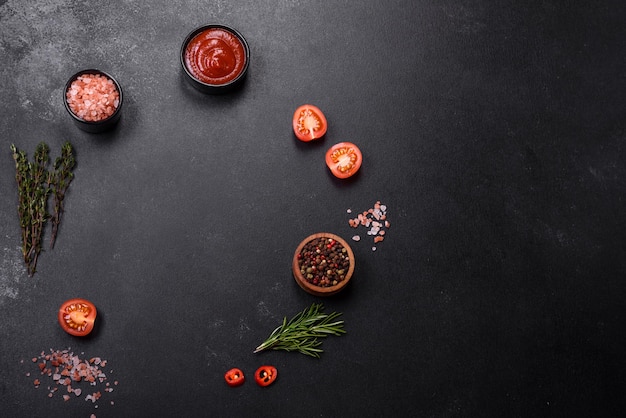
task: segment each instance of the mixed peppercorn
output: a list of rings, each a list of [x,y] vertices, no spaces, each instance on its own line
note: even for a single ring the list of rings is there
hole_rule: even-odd
[[[312,240],[305,244],[301,251],[297,256],[301,274],[310,283],[322,287],[327,287],[334,286],[343,281],[346,277],[351,261],[347,250],[342,244],[334,239],[325,237],[319,237]]]

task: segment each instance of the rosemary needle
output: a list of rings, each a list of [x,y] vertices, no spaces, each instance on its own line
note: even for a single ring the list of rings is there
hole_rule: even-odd
[[[255,349],[255,353],[270,349],[275,350],[296,351],[306,355],[318,358],[323,351],[321,348],[322,342],[320,339],[330,335],[339,336],[347,332],[343,329],[344,321],[336,319],[342,314],[335,312],[328,314],[323,313],[323,304],[312,304],[310,307],[297,314],[289,321],[284,317],[282,324],[275,329],[273,331],[266,340]]]

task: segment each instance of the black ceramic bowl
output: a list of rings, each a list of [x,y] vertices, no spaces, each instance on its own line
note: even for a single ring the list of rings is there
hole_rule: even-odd
[[[181,63],[185,77],[193,87],[204,93],[213,94],[220,94],[229,92],[241,86],[246,77],[250,60],[250,51],[247,41],[238,31],[228,26],[216,24],[211,24],[198,27],[188,34],[181,47],[180,56]]]
[[[84,131],[91,133],[99,133],[107,131],[113,128],[117,123],[121,116],[121,110],[123,102],[123,96],[120,84],[110,75],[102,71],[95,69],[87,69],[78,72],[71,77],[66,84],[63,93],[63,99],[65,107],[77,127]],[[83,79],[83,76],[97,76],[99,80],[104,78],[110,80],[113,84],[118,95],[117,100],[117,107],[114,103],[110,103],[106,106],[112,106],[114,110],[111,114],[103,118],[98,118],[98,116],[85,116],[81,117],[76,107],[76,103],[72,98],[68,98],[68,92],[71,97],[72,84],[80,78]],[[81,87],[77,90],[82,93],[84,84]],[[94,117],[98,120],[87,120]],[[84,104],[85,99],[80,99]],[[89,96],[90,92],[84,92]]]

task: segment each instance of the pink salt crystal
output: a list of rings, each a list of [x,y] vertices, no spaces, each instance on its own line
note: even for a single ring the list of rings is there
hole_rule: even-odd
[[[119,104],[119,93],[113,81],[99,74],[84,74],[73,81],[66,95],[67,102],[72,112],[78,117],[87,121],[100,121],[106,119],[112,115]],[[115,107],[113,108],[104,105],[112,99],[114,99]]]

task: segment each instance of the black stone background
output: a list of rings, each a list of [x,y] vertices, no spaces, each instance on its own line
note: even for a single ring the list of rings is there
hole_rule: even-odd
[[[287,417],[406,416],[433,417],[619,416],[624,411],[624,330],[626,287],[625,3],[621,1],[319,1],[136,1],[4,0],[0,2],[0,411],[2,417],[266,416]],[[56,247],[41,254],[37,275],[29,279],[22,264],[11,142],[32,155],[38,141],[47,141],[55,158],[66,139],[75,146],[78,161]],[[299,241],[313,232],[330,231],[353,241],[346,210],[366,210],[378,199],[387,205],[392,228],[374,253],[368,238],[352,244],[358,266],[349,289],[334,298],[319,299],[302,292],[290,274],[291,257]],[[247,82],[240,92],[220,97],[201,95],[183,80],[178,54],[183,38],[196,27],[208,23],[231,24],[249,40],[252,57]],[[93,66],[113,74],[126,94],[122,119],[116,131],[100,135],[86,134],[74,127],[62,104],[62,88],[72,73]],[[75,353],[106,358],[108,379],[120,383],[96,403],[47,397],[47,378],[38,390],[31,385],[37,368],[29,360],[43,351],[70,347]],[[284,352],[251,353],[279,322],[315,302],[324,302],[327,311],[342,311],[348,335],[325,340],[321,360]],[[87,340],[70,337],[57,326],[56,311],[63,300],[79,296],[95,301],[100,313],[97,330]],[[333,143],[354,141],[364,153],[364,164],[357,178],[338,182],[327,170],[322,156]],[[328,134],[315,144],[298,142],[290,129],[293,110],[304,102],[319,105],[329,120]],[[255,368],[270,363],[279,369],[279,381],[266,389],[251,382]],[[237,390],[226,387],[222,375],[231,366],[243,369],[249,381]]]

